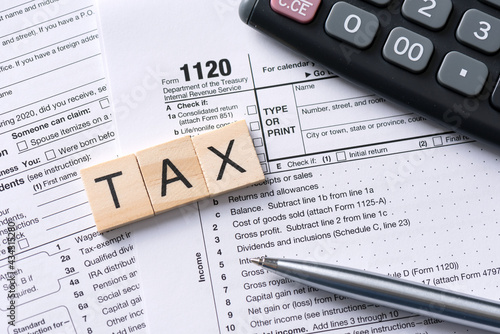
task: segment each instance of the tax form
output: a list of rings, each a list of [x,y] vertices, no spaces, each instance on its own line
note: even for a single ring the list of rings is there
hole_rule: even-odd
[[[5,0],[0,3],[0,292],[0,332],[12,334],[24,333],[139,333],[147,331],[140,288],[139,274],[130,231],[123,229],[101,235],[97,233],[79,174],[80,168],[116,157],[116,132],[108,96],[109,92],[102,63],[96,20],[96,10],[92,1],[44,0]]]
[[[130,226],[135,241],[137,261],[141,272],[141,288],[151,333],[379,333],[468,333],[467,328],[322,292],[276,276],[251,264],[248,259],[259,256],[286,257],[330,263],[364,269],[496,300],[500,298],[497,281],[500,273],[499,249],[498,194],[495,186],[500,178],[497,155],[466,137],[440,128],[422,117],[395,107],[383,99],[346,82],[312,62],[295,54],[241,23],[237,12],[239,1],[220,0],[179,2],[159,1],[104,0],[99,2],[100,23],[122,154],[134,152],[181,136],[198,134],[240,119],[246,120],[266,178],[262,184],[199,202]]]

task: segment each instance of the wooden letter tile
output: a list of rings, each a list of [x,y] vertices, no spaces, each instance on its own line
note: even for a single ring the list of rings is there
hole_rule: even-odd
[[[87,194],[97,228],[99,232],[103,232],[112,229],[143,219],[153,216],[153,210],[142,177],[135,155],[128,155],[107,162],[83,169],[80,172]]]
[[[192,138],[195,149],[205,177],[205,180],[211,197],[233,190],[263,181],[265,178],[250,135],[245,119],[226,126],[221,129],[205,133]]]
[[[136,153],[139,164],[155,213],[158,214],[177,207],[183,205],[200,200],[209,196],[202,171],[190,137],[186,136],[172,141],[140,151]]]

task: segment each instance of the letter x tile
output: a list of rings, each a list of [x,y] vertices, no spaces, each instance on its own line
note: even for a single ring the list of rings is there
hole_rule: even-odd
[[[226,126],[218,130],[209,132],[193,137],[192,139],[205,179],[211,197],[213,197],[226,192],[261,182],[265,178],[250,135],[245,119]]]

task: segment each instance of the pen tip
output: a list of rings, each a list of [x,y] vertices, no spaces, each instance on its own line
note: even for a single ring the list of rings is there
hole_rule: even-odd
[[[263,263],[263,259],[261,258],[254,258],[249,260],[251,261],[251,262],[257,265],[262,265]]]

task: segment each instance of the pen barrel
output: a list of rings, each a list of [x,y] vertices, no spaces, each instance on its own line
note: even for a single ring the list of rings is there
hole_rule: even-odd
[[[371,273],[344,267],[312,263],[305,261],[272,259],[266,258],[262,265],[266,269],[293,280],[322,290],[371,303],[398,309],[434,318],[494,332],[500,333],[500,303],[413,282],[394,278],[389,276]]]

